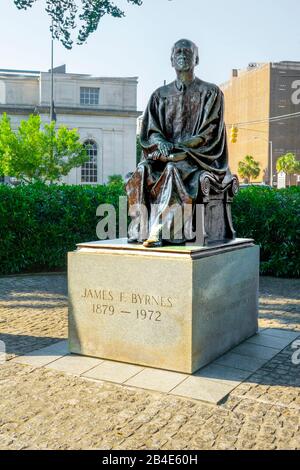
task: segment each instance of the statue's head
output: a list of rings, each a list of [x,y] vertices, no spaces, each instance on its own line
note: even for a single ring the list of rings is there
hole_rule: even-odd
[[[199,58],[198,47],[191,40],[185,39],[181,39],[175,43],[172,49],[171,58],[171,62],[173,67],[178,71],[188,71],[194,68],[199,62]]]

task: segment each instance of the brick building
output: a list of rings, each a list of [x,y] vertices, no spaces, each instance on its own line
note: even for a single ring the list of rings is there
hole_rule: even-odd
[[[237,173],[238,163],[247,155],[252,155],[261,165],[261,173],[256,181],[271,184],[271,166],[273,174],[273,184],[277,185],[276,160],[282,155],[288,152],[292,152],[296,154],[297,159],[300,159],[300,62],[283,61],[278,63],[249,64],[246,70],[233,70],[231,79],[219,87],[223,90],[225,97],[225,118],[228,134],[232,125],[236,125],[239,129],[237,143],[232,145],[229,141],[229,159],[232,172]],[[295,174],[291,179],[292,184],[296,184],[299,179]],[[299,112],[298,116],[287,116]]]

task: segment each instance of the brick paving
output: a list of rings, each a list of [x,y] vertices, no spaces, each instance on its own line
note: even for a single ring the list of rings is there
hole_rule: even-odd
[[[13,276],[5,277],[0,277],[0,339],[6,343],[6,348],[9,358],[29,352],[36,349],[42,348],[67,337],[67,294],[66,275],[56,275]]]
[[[34,369],[29,366],[8,361],[0,367],[0,449],[212,449],[300,449],[300,365],[293,364],[292,355],[296,351],[289,346],[234,390],[220,406],[216,406],[195,401],[103,382],[97,383],[44,368]],[[47,346],[67,337],[67,303],[65,274],[51,275],[4,277],[0,278],[0,340],[5,341],[9,358]],[[261,281],[260,312],[260,326],[298,331],[300,336],[300,280],[277,279],[264,277]]]

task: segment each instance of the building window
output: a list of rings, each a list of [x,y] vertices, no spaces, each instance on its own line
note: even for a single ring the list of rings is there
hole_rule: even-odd
[[[97,183],[98,179],[97,174],[97,155],[98,153],[97,148],[97,144],[92,140],[88,140],[84,142],[85,147],[86,146],[89,159],[81,168],[81,182],[84,183]]]
[[[84,87],[80,87],[80,104],[83,105],[98,105],[99,103],[99,88]]]

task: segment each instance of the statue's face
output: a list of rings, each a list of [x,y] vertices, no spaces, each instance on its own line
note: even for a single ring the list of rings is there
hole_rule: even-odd
[[[194,46],[192,42],[186,41],[178,41],[174,46],[172,53],[172,57],[171,59],[173,67],[178,71],[188,71],[195,67],[198,62],[197,54]]]

